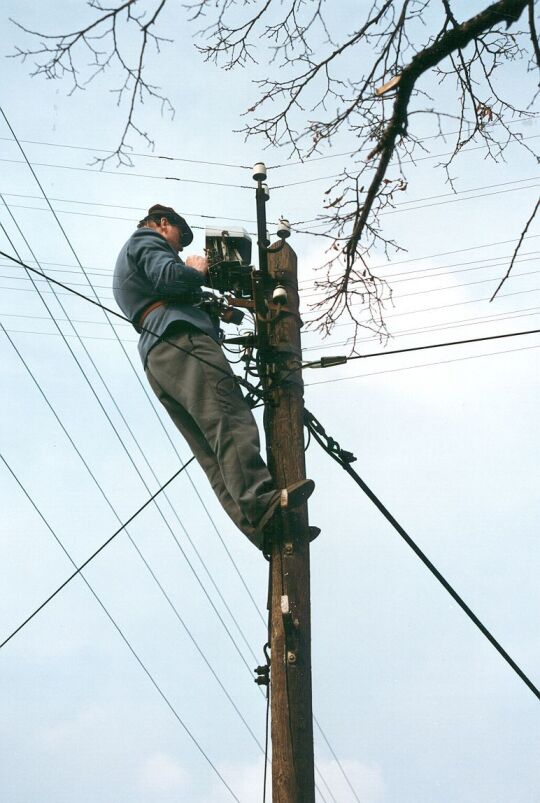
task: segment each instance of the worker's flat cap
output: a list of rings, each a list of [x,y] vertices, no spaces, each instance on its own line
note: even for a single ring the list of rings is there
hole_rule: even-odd
[[[182,233],[182,247],[189,245],[193,240],[193,233],[191,229],[184,218],[177,213],[172,207],[168,207],[160,204],[154,204],[148,211],[148,216],[153,217],[158,216],[165,217],[171,224],[179,227]]]

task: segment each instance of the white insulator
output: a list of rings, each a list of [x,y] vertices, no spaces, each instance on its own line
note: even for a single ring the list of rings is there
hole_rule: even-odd
[[[277,236],[281,239],[286,240],[291,234],[291,229],[290,222],[286,219],[280,217],[277,232]]]
[[[253,170],[253,179],[256,181],[265,181],[267,177],[266,167],[264,163],[255,163]]]
[[[263,183],[262,186],[263,191],[264,191],[266,201],[267,200],[269,200],[270,196],[270,194],[268,186],[266,183]]]
[[[283,285],[279,284],[273,289],[272,300],[273,302],[280,305],[285,305],[287,302],[287,293],[286,289]]]

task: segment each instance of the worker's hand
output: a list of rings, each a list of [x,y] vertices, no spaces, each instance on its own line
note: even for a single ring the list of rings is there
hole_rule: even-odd
[[[189,267],[194,269],[205,275],[208,273],[208,262],[206,257],[195,255],[190,255],[185,260],[185,264]]]

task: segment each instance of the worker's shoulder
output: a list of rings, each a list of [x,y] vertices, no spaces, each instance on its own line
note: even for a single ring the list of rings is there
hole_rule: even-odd
[[[143,227],[135,230],[126,243],[127,248],[133,247],[137,248],[142,246],[146,248],[146,246],[169,250],[172,250],[164,237],[156,231],[148,227]]]

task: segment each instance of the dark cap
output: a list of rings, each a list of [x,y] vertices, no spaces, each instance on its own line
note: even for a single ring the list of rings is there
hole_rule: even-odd
[[[172,225],[178,226],[182,234],[182,247],[188,246],[193,240],[193,233],[191,229],[184,218],[177,213],[172,207],[167,207],[160,204],[154,204],[148,211],[148,218],[156,218],[165,217],[169,222]]]

